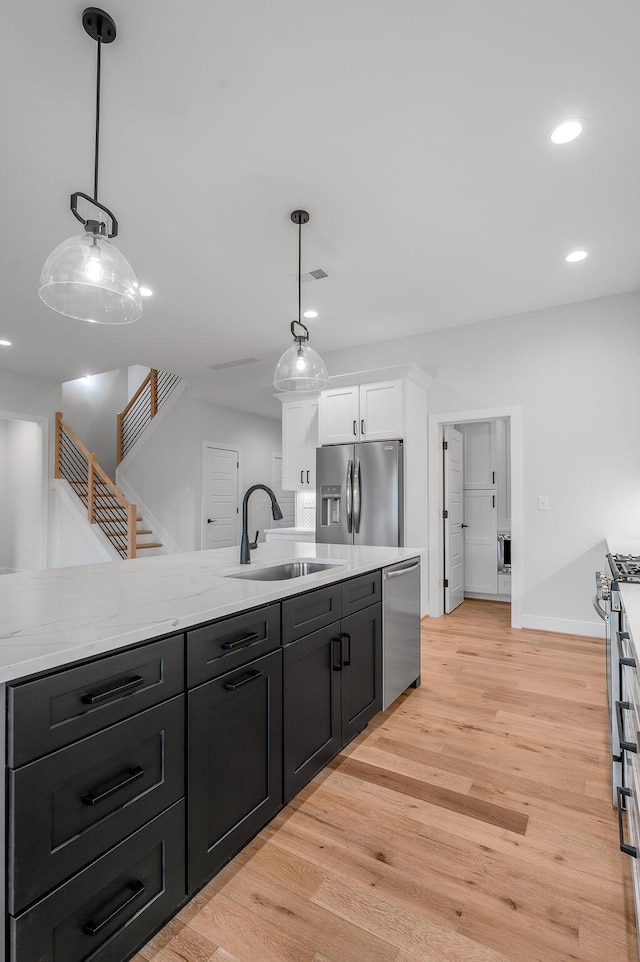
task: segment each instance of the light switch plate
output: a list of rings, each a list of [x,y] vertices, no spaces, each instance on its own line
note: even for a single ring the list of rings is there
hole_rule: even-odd
[[[542,511],[546,511],[549,509],[548,496],[538,496],[538,510]]]

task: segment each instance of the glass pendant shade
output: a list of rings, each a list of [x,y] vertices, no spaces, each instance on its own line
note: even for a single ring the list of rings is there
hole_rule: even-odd
[[[126,324],[137,320],[142,315],[142,301],[136,276],[127,260],[115,246],[104,236],[87,231],[82,235],[76,235],[63,242],[50,254],[41,271],[38,288],[38,294],[43,303],[57,312],[74,318],[101,324]]]
[[[282,355],[277,365],[273,382],[276,389],[286,392],[297,392],[321,390],[329,386],[329,378],[326,366],[318,353],[306,343],[300,344],[296,342]]]

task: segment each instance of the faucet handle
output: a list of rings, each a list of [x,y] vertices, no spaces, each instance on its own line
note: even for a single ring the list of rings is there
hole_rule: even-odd
[[[255,541],[251,543],[250,544],[249,546],[251,550],[252,550],[256,549],[259,545],[258,544],[258,540],[260,532],[261,531],[257,530],[255,536]]]

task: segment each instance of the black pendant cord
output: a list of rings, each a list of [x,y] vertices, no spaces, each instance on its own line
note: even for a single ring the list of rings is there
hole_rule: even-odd
[[[301,235],[302,221],[300,218],[298,225],[299,229],[298,246],[298,268],[299,266],[298,275],[298,323],[301,324],[301,248]]]
[[[97,38],[97,68],[96,91],[96,108],[95,131],[94,168],[94,201],[98,202],[98,183],[99,161],[99,142],[100,120],[101,80],[101,52],[102,42],[100,37]]]

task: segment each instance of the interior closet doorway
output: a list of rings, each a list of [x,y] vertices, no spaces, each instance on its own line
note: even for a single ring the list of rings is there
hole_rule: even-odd
[[[0,411],[0,574],[47,568],[48,464],[47,455],[48,421],[43,418]]]
[[[436,617],[452,611],[468,598],[482,599],[512,603],[511,622],[513,627],[521,627],[522,592],[522,571],[517,565],[521,556],[523,500],[522,489],[522,417],[520,408],[506,408],[430,416],[429,427],[429,614]]]

